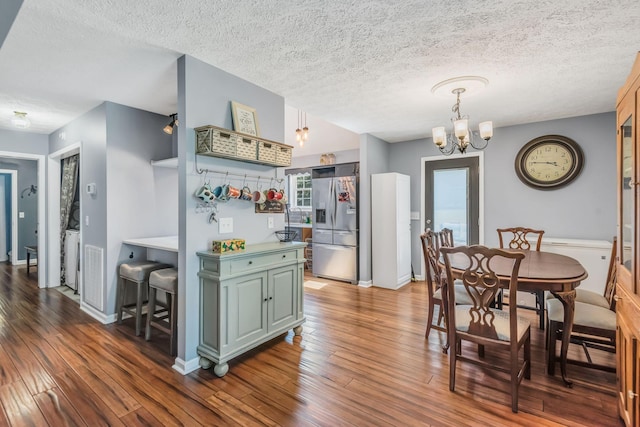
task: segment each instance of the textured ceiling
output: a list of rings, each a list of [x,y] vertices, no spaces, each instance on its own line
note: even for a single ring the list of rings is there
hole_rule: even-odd
[[[449,124],[453,100],[431,94],[432,85],[455,76],[478,75],[490,80],[486,89],[462,101],[462,112],[470,115],[472,124],[491,119],[497,127],[615,110],[616,91],[623,83],[640,48],[640,3],[636,0],[610,0],[522,1],[504,0],[429,2],[422,0],[393,1],[311,0],[288,1],[130,0],[26,0],[0,50],[0,128],[9,128],[13,110],[27,111],[32,122],[31,132],[49,133],[106,100],[168,115],[176,111],[176,58],[186,53],[283,96],[286,104],[357,133],[369,133],[391,142],[428,137],[432,126]]]

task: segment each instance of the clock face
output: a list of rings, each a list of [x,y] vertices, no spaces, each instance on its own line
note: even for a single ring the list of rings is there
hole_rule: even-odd
[[[515,166],[517,175],[523,183],[532,187],[542,189],[554,189],[566,185],[578,176],[582,168],[583,162],[583,154],[576,142],[566,137],[555,135],[549,135],[532,140],[523,147],[518,154]]]

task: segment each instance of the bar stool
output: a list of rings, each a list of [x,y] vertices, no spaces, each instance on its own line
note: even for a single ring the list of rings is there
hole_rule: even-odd
[[[177,269],[173,268],[166,268],[151,272],[149,279],[149,299],[148,310],[145,334],[145,338],[148,342],[151,337],[151,328],[152,326],[170,335],[170,352],[171,356],[175,356],[177,352],[177,299],[178,277]],[[166,306],[156,312],[156,303],[157,290],[165,292],[167,302]]]
[[[143,299],[143,290],[147,287],[150,273],[156,270],[170,267],[169,265],[152,261],[133,261],[135,262],[124,263],[119,266],[119,279],[117,293],[117,323],[122,323],[123,312],[135,317],[135,328],[136,336],[140,335],[142,327],[142,309],[145,302]],[[127,283],[136,284],[136,304],[125,304],[125,287]]]

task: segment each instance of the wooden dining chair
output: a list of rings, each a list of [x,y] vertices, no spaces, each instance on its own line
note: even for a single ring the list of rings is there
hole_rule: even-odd
[[[461,278],[464,286],[472,301],[470,305],[456,305],[456,293],[450,289],[448,293],[448,330],[449,342],[454,343],[454,351],[450,351],[450,364],[449,387],[451,391],[455,391],[456,365],[458,361],[464,361],[490,369],[510,373],[511,410],[518,413],[518,394],[519,386],[523,378],[530,379],[531,359],[530,323],[527,319],[518,317],[516,304],[510,304],[508,312],[490,307],[501,287],[500,280],[492,269],[494,262],[505,263],[510,266],[510,276],[502,279],[507,281],[509,296],[513,302],[516,295],[518,283],[517,279],[521,261],[524,257],[524,253],[512,252],[478,245],[449,248],[440,248],[446,268],[447,279],[450,283],[457,277]],[[481,358],[462,355],[461,349],[462,339],[478,344],[479,348],[493,347],[509,352],[511,362],[506,366],[498,360],[493,364]],[[457,266],[467,265],[466,269],[453,271],[452,262],[453,257]],[[523,349],[523,362],[519,358],[520,349]]]
[[[576,290],[576,296],[575,301],[585,303],[615,310],[616,303],[614,298],[616,282],[616,263],[615,259],[617,255],[617,237],[614,235],[612,245],[607,276],[603,294],[578,287]],[[555,298],[551,293],[545,298],[548,300]]]
[[[509,249],[531,250],[540,251],[544,231],[523,227],[513,227],[509,228],[498,228],[497,231],[499,239],[500,248]],[[536,296],[535,308],[528,306],[520,305],[520,308],[534,309],[539,317],[539,328],[544,331],[545,323],[545,318],[544,291],[528,291]],[[498,306],[501,308],[504,303],[503,294],[498,297]]]
[[[425,336],[427,339],[432,328],[443,332],[447,332],[447,327],[445,313],[445,306],[443,303],[443,289],[446,283],[446,276],[442,265],[440,261],[440,251],[442,240],[447,241],[444,230],[440,232],[436,232],[428,228],[420,237],[424,256],[426,271],[425,273],[428,290],[428,304],[427,325]],[[459,302],[469,304],[472,302],[459,280],[454,283],[454,288]],[[434,323],[435,306],[439,307],[437,320]],[[443,348],[443,352],[447,353],[448,347],[448,341]]]
[[[577,288],[574,313],[574,321],[571,336],[571,342],[580,345],[584,351],[587,362],[568,359],[567,363],[588,367],[611,372],[615,372],[615,367],[594,363],[589,351],[589,347],[611,353],[615,352],[616,330],[615,298],[617,264],[615,259],[617,252],[617,240],[614,236],[605,289],[603,294]],[[552,296],[546,300],[548,322],[546,340],[548,373],[553,374],[555,370],[556,357],[556,340],[561,339],[564,319],[564,309],[562,303]]]

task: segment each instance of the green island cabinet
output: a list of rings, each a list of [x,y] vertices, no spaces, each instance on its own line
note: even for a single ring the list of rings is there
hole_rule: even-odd
[[[214,373],[221,378],[228,372],[228,361],[291,329],[300,336],[305,319],[303,311],[304,251],[306,243],[294,242],[247,245],[246,251],[220,254],[209,251],[198,252],[199,264],[200,307],[199,311],[200,331],[198,351],[200,367],[207,369],[214,365]]]

